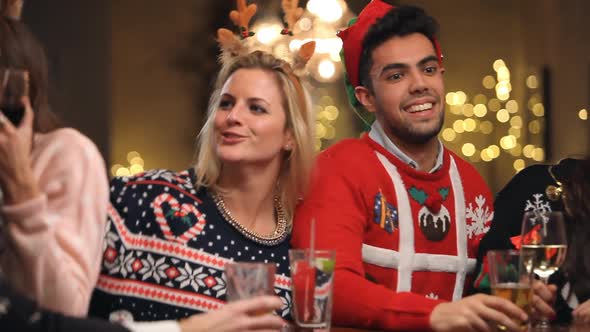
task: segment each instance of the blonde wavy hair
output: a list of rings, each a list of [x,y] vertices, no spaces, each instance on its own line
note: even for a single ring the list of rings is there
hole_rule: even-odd
[[[237,56],[224,63],[216,79],[214,90],[209,101],[206,121],[197,138],[197,145],[195,166],[196,180],[196,187],[206,187],[219,191],[217,184],[222,166],[216,151],[216,139],[214,131],[214,120],[220,100],[222,87],[232,74],[241,69],[261,69],[274,73],[283,96],[283,107],[286,113],[286,125],[285,130],[291,130],[294,142],[294,148],[290,151],[285,151],[284,159],[277,182],[277,191],[283,205],[288,224],[291,227],[295,208],[298,202],[307,192],[314,155],[314,144],[315,132],[310,98],[298,77],[294,75],[289,64],[267,53],[260,51],[256,51],[245,55]]]

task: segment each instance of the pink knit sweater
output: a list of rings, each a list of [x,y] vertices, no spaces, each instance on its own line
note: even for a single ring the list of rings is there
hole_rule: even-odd
[[[20,204],[0,206],[1,219],[5,221],[5,234],[6,247],[0,258],[0,268],[13,285],[22,293],[34,298],[43,307],[75,316],[85,316],[88,308],[89,299],[98,276],[101,259],[102,243],[106,220],[106,208],[108,201],[108,183],[104,162],[95,145],[87,138],[74,129],[61,129],[45,134],[35,134],[32,155],[32,164],[34,175],[39,184],[40,195]]]

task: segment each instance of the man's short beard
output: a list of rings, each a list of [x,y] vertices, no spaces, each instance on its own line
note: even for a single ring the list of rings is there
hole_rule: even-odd
[[[424,144],[428,142],[439,134],[443,126],[444,120],[445,119],[441,119],[439,124],[436,129],[429,132],[423,133],[412,131],[411,128],[402,128],[399,137],[403,140],[411,144],[415,145],[419,145]]]
[[[388,128],[389,133],[397,137],[401,141],[413,145],[420,145],[424,144],[428,142],[439,134],[443,126],[444,122],[444,109],[442,109],[440,117],[438,126],[432,130],[427,132],[420,132],[411,128],[405,127],[397,123],[392,124],[387,122],[386,118],[383,118],[382,127],[384,128]],[[378,113],[384,114],[384,111],[378,109]]]

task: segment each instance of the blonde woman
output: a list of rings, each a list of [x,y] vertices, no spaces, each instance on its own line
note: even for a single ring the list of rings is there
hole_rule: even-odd
[[[105,241],[102,269],[91,306],[91,314],[110,319],[120,317],[141,321],[176,319],[219,308],[225,303],[226,287],[223,265],[232,261],[276,263],[275,291],[284,304],[277,313],[288,320],[291,302],[288,262],[289,236],[295,207],[306,191],[313,157],[313,125],[308,96],[287,63],[263,52],[257,51],[226,61],[217,77],[215,89],[211,97],[206,122],[199,134],[196,165],[183,172],[156,170],[132,177],[116,178],[111,182],[111,205],[108,212],[109,225]]]

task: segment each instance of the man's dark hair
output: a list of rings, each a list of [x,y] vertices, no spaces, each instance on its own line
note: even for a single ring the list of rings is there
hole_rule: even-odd
[[[360,83],[372,92],[372,83],[369,74],[371,68],[373,64],[372,55],[373,50],[391,38],[397,36],[402,37],[414,33],[420,33],[427,37],[434,45],[435,36],[438,30],[438,24],[434,18],[430,16],[421,8],[413,6],[399,6],[394,8],[371,26],[363,40],[362,47],[362,52],[359,67],[359,73]]]

